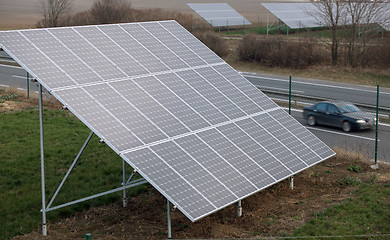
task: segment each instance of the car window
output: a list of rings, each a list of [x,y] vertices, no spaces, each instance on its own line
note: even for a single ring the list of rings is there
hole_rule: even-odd
[[[325,112],[326,111],[327,103],[320,103],[318,104],[317,104],[315,108],[320,111]]]
[[[338,113],[339,112],[338,108],[334,105],[333,104],[329,104],[328,107],[328,112],[331,113]]]
[[[340,106],[340,109],[342,113],[358,112],[359,110],[356,106],[352,104],[347,104],[349,105],[344,105]]]

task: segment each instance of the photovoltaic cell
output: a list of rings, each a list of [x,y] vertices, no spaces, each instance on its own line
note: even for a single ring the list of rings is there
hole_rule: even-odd
[[[301,171],[332,156],[334,152],[261,92],[187,31],[174,21],[106,25],[0,32],[0,46],[95,133],[189,218],[194,221],[221,209]]]
[[[241,15],[234,9],[226,3],[188,3],[187,5],[191,8],[214,27],[229,26],[246,25],[250,25],[251,23]]]

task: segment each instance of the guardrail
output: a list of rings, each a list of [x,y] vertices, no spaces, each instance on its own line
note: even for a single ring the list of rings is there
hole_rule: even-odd
[[[333,99],[318,97],[316,97],[307,95],[292,93],[292,97],[301,98],[301,99],[305,99],[312,102],[313,103],[320,101],[324,101],[335,100]],[[256,85],[254,85],[264,93],[269,93],[286,96],[288,97],[289,93],[287,92],[272,90]],[[363,108],[367,110],[374,110],[375,112],[376,106],[366,104],[358,103],[353,103],[357,106]],[[389,118],[390,110],[390,108],[385,107],[381,106],[383,107],[379,107],[379,109],[382,113],[381,115],[384,117]]]

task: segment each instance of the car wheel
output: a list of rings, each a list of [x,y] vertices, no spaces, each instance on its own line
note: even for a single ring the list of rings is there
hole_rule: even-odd
[[[350,122],[346,121],[344,121],[342,127],[343,131],[348,132],[352,131],[351,130],[351,126]]]
[[[316,120],[314,116],[312,115],[310,115],[307,120],[308,124],[311,126],[317,125],[316,124]]]

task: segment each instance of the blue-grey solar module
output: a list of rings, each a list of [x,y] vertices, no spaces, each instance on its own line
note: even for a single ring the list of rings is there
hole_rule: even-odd
[[[251,23],[241,15],[234,9],[226,3],[188,3],[187,5],[191,8],[209,23],[215,27],[229,26],[246,25],[250,25]]]
[[[326,21],[321,21],[321,19],[318,19],[318,14],[315,14],[318,9],[313,3],[261,3],[262,5],[279,19],[285,23],[286,25],[292,29],[306,28],[326,26]]]
[[[385,30],[388,31],[390,31],[390,3],[383,3],[378,7],[381,9],[381,13],[378,20],[379,25]]]
[[[332,156],[334,152],[227,64],[175,21],[106,25],[0,32],[0,46],[114,150],[188,217],[193,221],[197,220],[299,172]]]

